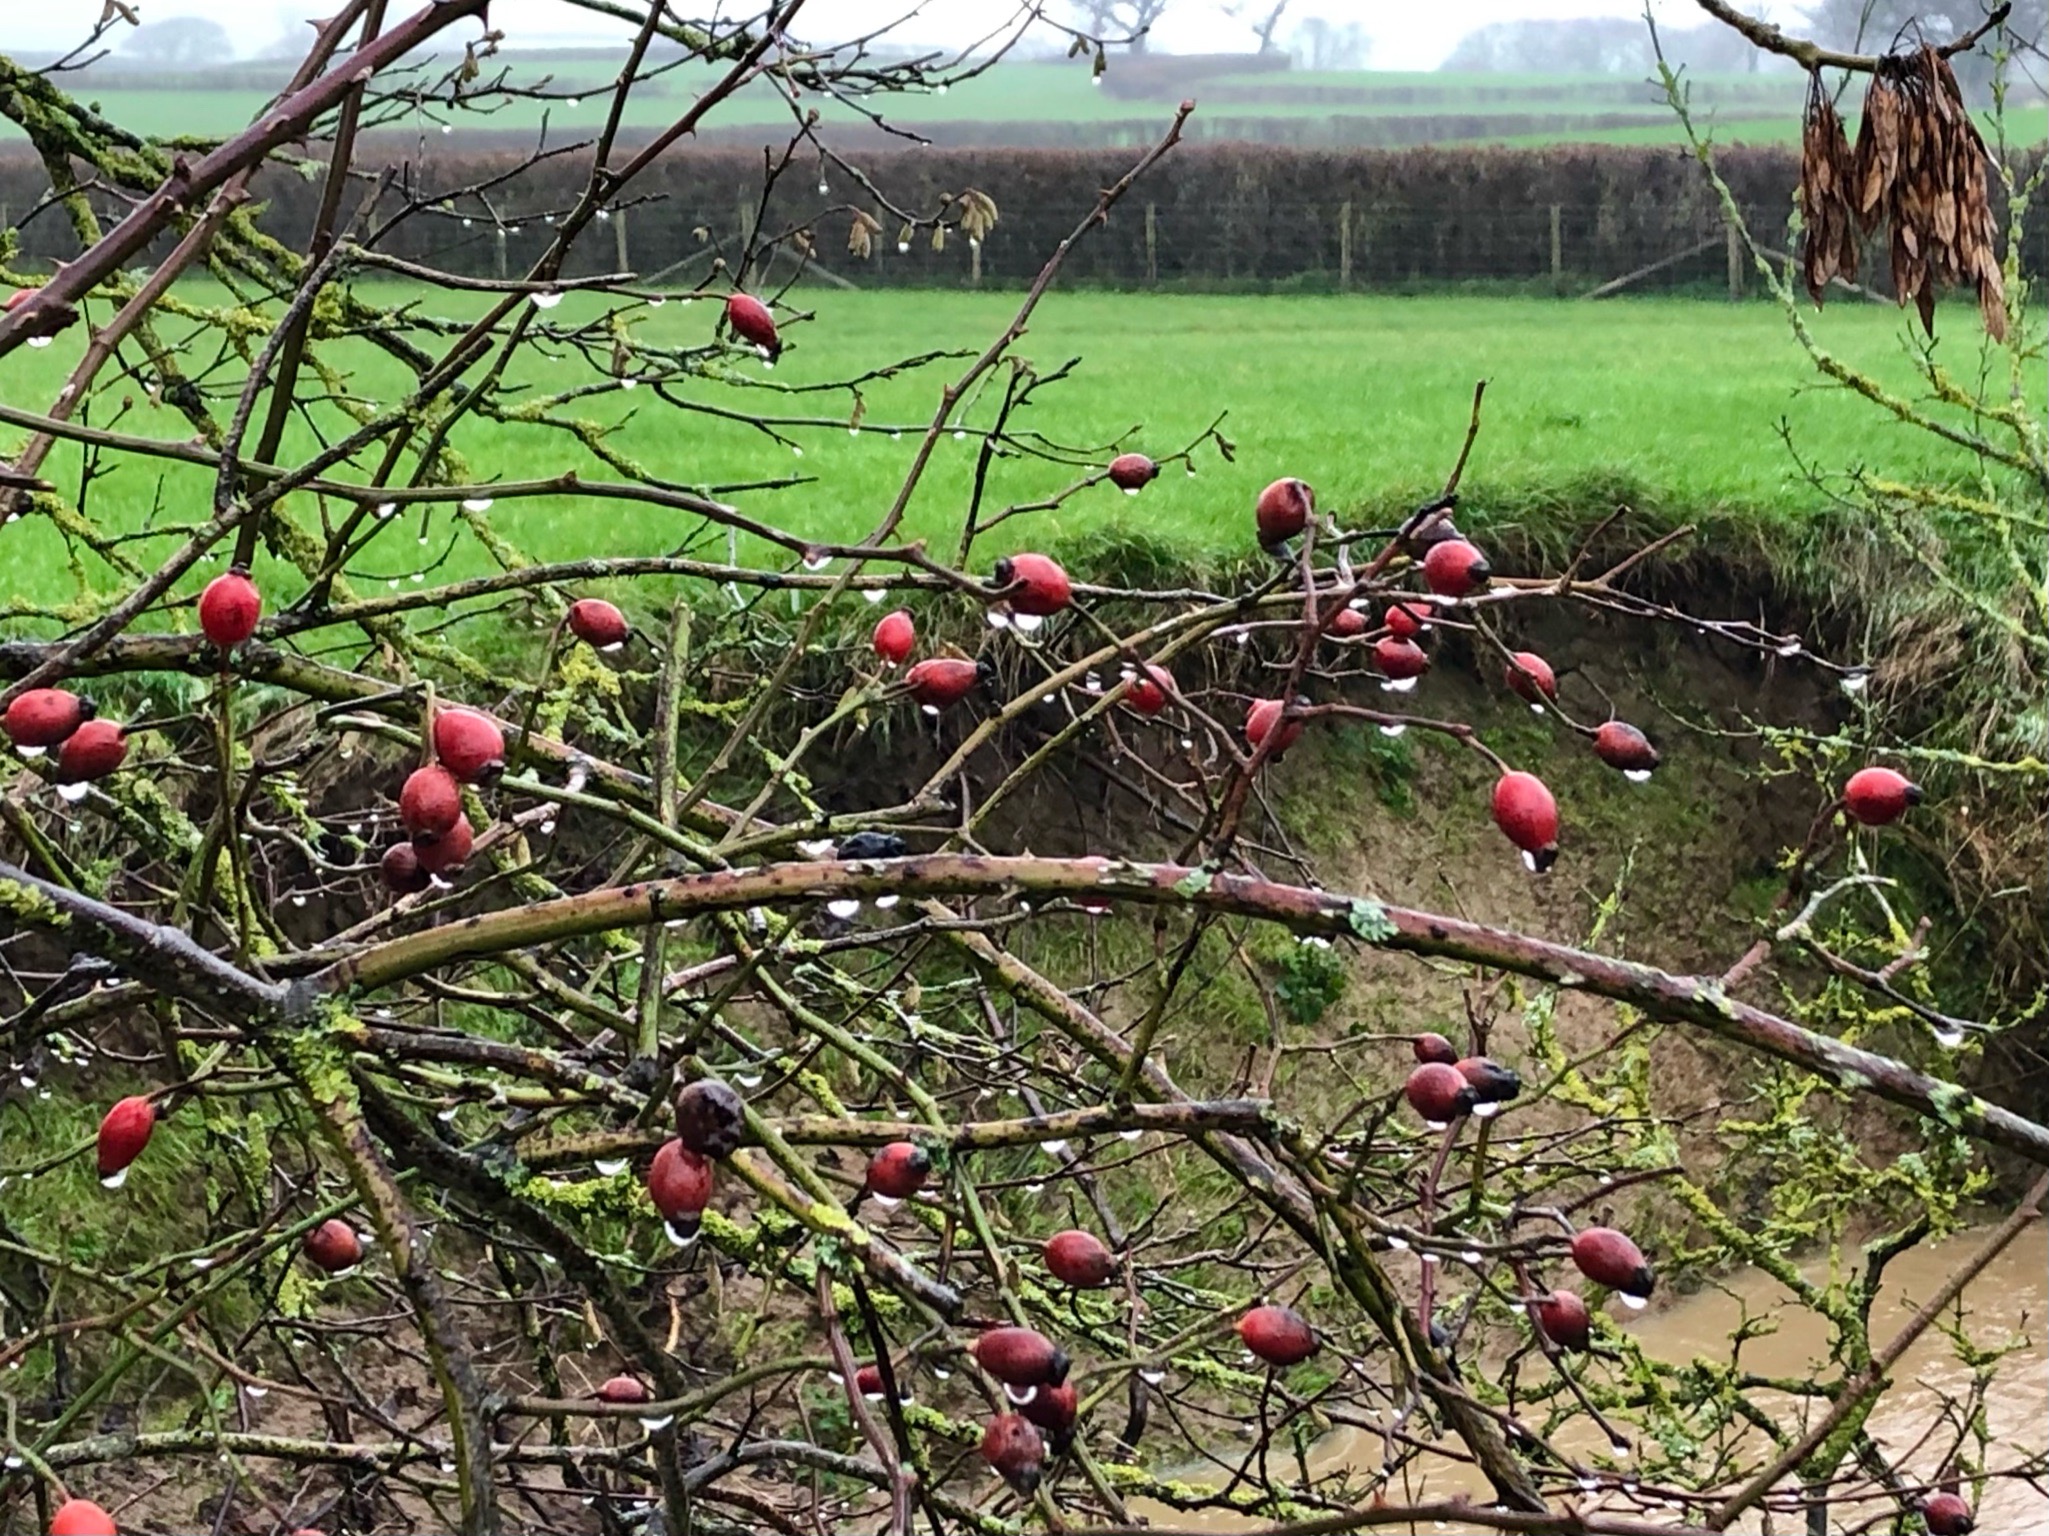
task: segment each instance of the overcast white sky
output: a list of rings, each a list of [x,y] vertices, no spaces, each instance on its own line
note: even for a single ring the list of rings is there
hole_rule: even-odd
[[[1333,0],[1294,0],[1280,33],[1284,38],[1298,21],[1316,15],[1338,23],[1358,22],[1372,39],[1371,67],[1382,69],[1434,69],[1462,34],[1491,22],[1522,18],[1641,14],[1639,0]],[[951,43],[975,38],[1010,7],[1002,0],[930,0],[915,6],[900,0],[811,0],[796,31],[807,42],[822,43],[909,16],[898,34],[908,43]],[[145,21],[184,15],[206,15],[226,25],[242,53],[255,53],[305,17],[332,13],[333,0],[139,0],[135,7]],[[43,52],[75,43],[101,10],[101,0],[0,0],[0,51]],[[559,0],[494,0],[491,20],[514,44],[604,37],[601,21]],[[1250,32],[1223,14],[1223,0],[1174,0],[1153,33],[1159,47],[1174,51],[1234,50],[1251,46]],[[1701,14],[1689,0],[1655,0],[1659,17],[1676,25],[1695,25]],[[1749,7],[1784,22],[1795,14],[1791,0],[1772,0]]]

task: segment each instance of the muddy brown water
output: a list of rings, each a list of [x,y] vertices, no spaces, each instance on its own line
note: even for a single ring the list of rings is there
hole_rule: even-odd
[[[1966,1334],[1982,1349],[2023,1339],[2027,1343],[2000,1363],[1984,1403],[1995,1465],[2012,1465],[2049,1444],[2049,1232],[2038,1223],[1973,1280],[1962,1296]],[[1679,1365],[1698,1357],[1726,1363],[1729,1336],[1743,1317],[1772,1319],[1777,1331],[1747,1341],[1741,1357],[1747,1372],[1795,1378],[1818,1371],[1826,1359],[1827,1325],[1792,1301],[1780,1284],[1755,1270],[1724,1277],[1716,1286],[1647,1313],[1610,1312],[1651,1357]],[[1971,1376],[1938,1326],[1925,1332],[1899,1365],[1868,1426],[1875,1439],[1895,1455],[1911,1452],[1934,1427],[1940,1440],[1939,1404],[1967,1393]],[[1874,1347],[1882,1346],[1953,1271],[1980,1249],[1991,1228],[1961,1232],[1903,1255],[1890,1266],[1871,1321]],[[1980,1536],[2049,1536],[2049,1499],[2016,1480],[1991,1484],[1977,1512]],[[1342,1429],[1321,1440],[1308,1459],[1313,1475],[1349,1472],[1362,1481],[1372,1477],[1381,1464],[1382,1442],[1364,1430]],[[1389,1490],[1390,1501],[1486,1496],[1486,1487],[1461,1467],[1440,1461]],[[1262,1523],[1217,1513],[1193,1514],[1135,1505],[1131,1512],[1165,1528],[1222,1532],[1254,1530]],[[1569,1453],[1598,1449],[1604,1438],[1582,1419],[1553,1441]],[[1932,1451],[1906,1458],[1912,1475],[1933,1475]],[[1610,1493],[1601,1508],[1659,1518]],[[1860,1505],[1851,1523],[1868,1521],[1880,1507]],[[1776,1413],[1789,1405],[1766,1394],[1762,1398]],[[1753,1532],[1761,1529],[1754,1516],[1734,1529]]]

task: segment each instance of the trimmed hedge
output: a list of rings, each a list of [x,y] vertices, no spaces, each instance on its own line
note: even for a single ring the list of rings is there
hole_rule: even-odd
[[[1183,146],[1068,258],[1067,281],[1113,285],[1336,286],[1348,247],[1353,287],[1420,287],[1488,281],[1548,285],[1554,204],[1566,291],[1623,274],[1718,236],[1720,211],[1696,163],[1674,147],[1580,146],[1349,151],[1229,144]],[[896,205],[931,215],[948,195],[973,187],[993,197],[1002,217],[979,253],[984,283],[1024,283],[1130,161],[1129,150],[895,149],[860,158],[863,169]],[[620,223],[629,267],[647,277],[718,247],[730,252],[756,208],[763,157],[758,147],[684,145],[642,177]],[[971,266],[966,242],[954,237],[937,253],[924,235],[898,254],[898,224],[835,168],[824,177],[815,163],[792,168],[770,198],[765,229],[782,232],[824,214],[817,238],[819,261],[862,286],[966,284]],[[515,274],[539,254],[548,235],[541,217],[571,204],[588,165],[567,155],[527,169],[490,192],[506,231],[501,239],[483,205],[471,199],[406,222],[388,240],[390,253],[467,275],[492,276],[502,258]],[[1791,149],[1734,147],[1718,163],[1761,239],[1784,248],[1798,171]],[[436,153],[411,166],[411,185],[428,195],[494,180],[521,162],[515,149]],[[297,245],[319,203],[320,183],[273,170],[258,181],[263,226]],[[48,192],[40,165],[30,158],[0,158],[0,199],[16,218]],[[65,219],[47,211],[23,232],[29,257],[65,259],[76,251]],[[1719,245],[1661,271],[1652,283],[1722,281],[1726,259]],[[868,261],[846,253],[850,204],[870,208],[885,224]],[[619,242],[599,230],[582,242],[574,272],[616,270]],[[2049,232],[2049,199],[2031,208],[2024,258],[2038,275]],[[365,161],[418,149],[417,141],[394,139],[366,148]]]

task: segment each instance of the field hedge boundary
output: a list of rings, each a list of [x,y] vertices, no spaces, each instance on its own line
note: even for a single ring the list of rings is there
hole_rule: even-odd
[[[1300,149],[1241,143],[1185,146],[1149,177],[1142,195],[1069,255],[1064,281],[1103,285],[1406,288],[1500,281],[1576,291],[1714,239],[1720,212],[1691,155],[1672,146],[1431,147],[1394,151]],[[991,195],[1002,216],[977,253],[956,237],[936,252],[923,232],[899,253],[896,221],[838,167],[794,166],[768,200],[764,228],[787,231],[825,213],[816,259],[862,287],[1024,283],[1126,162],[1120,149],[901,149],[862,156],[861,169],[895,205],[929,215],[970,186]],[[426,197],[489,183],[490,203],[462,197],[441,216],[404,222],[387,251],[469,277],[521,271],[545,246],[544,215],[569,206],[589,170],[573,153],[516,171],[525,153],[509,147],[453,151],[394,137],[389,152],[409,160],[409,187]],[[691,283],[754,224],[765,134],[752,143],[683,146],[643,177],[647,195],[615,218],[615,242],[592,244],[570,275],[623,268]],[[1720,152],[1719,167],[1759,236],[1783,246],[1793,208],[1798,156],[1788,148],[1735,146]],[[273,170],[257,182],[261,225],[289,243],[302,243],[320,196],[320,181]],[[15,221],[49,194],[43,167],[23,150],[0,155],[0,204]],[[47,208],[21,231],[27,261],[67,260],[78,250],[66,219]],[[1717,246],[1661,269],[1645,286],[1689,286],[1726,277],[1726,254]],[[866,261],[846,253],[851,205],[882,216],[885,232]],[[2037,278],[2049,243],[2049,199],[2029,209],[2023,260]]]

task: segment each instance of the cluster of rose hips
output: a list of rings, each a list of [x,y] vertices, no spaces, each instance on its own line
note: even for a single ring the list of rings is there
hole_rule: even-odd
[[[1001,1389],[1012,1409],[992,1416],[981,1445],[983,1458],[1019,1492],[1028,1493],[1038,1485],[1047,1457],[1063,1455],[1073,1442],[1079,1411],[1078,1389],[1068,1379],[1071,1357],[1043,1333],[1023,1326],[995,1326],[981,1330],[965,1352]],[[644,1176],[645,1187],[673,1242],[694,1241],[712,1194],[715,1164],[740,1148],[747,1134],[746,1109],[737,1092],[717,1078],[698,1078],[679,1089],[673,1104],[677,1134],[659,1147]],[[934,1166],[930,1153],[915,1142],[888,1142],[872,1153],[852,1209],[868,1198],[887,1208],[918,1196],[929,1184]],[[1264,1305],[1247,1310],[1236,1327],[1246,1348],[1268,1364],[1282,1369],[1308,1359],[1319,1347],[1309,1324],[1288,1306]],[[1078,1290],[1109,1286],[1118,1271],[1119,1260],[1098,1236],[1082,1229],[1067,1229],[1045,1240],[1041,1252],[1046,1271],[1058,1284]],[[621,1375],[605,1382],[595,1395],[613,1404],[648,1402],[648,1388],[635,1377]],[[872,1399],[886,1395],[884,1370],[873,1362],[857,1369],[854,1388]],[[898,1393],[909,1395],[899,1376]]]

